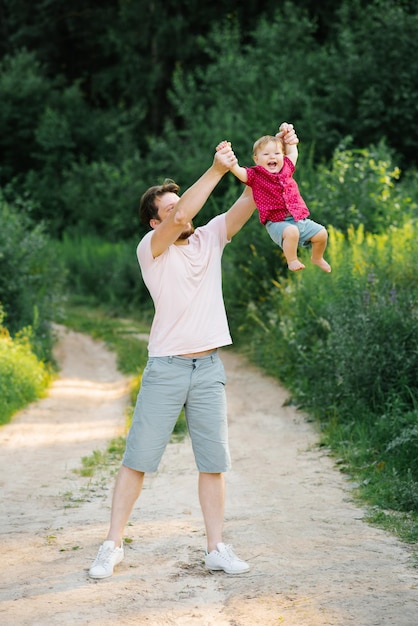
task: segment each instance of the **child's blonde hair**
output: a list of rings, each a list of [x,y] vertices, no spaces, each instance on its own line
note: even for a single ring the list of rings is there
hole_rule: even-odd
[[[256,140],[253,146],[253,156],[255,156],[258,151],[262,149],[270,142],[274,142],[281,145],[280,146],[284,152],[284,143],[281,137],[274,136],[270,135],[265,135]]]

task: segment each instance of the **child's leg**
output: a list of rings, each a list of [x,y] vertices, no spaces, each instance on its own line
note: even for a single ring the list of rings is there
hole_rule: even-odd
[[[305,268],[304,264],[300,262],[297,256],[297,249],[299,241],[299,229],[293,225],[289,225],[283,230],[282,248],[288,264],[289,269],[293,271],[301,270]]]
[[[312,262],[320,267],[324,271],[328,273],[331,272],[331,267],[323,257],[323,255],[327,245],[328,234],[325,228],[324,228],[311,238],[312,250],[312,254],[311,258]]]

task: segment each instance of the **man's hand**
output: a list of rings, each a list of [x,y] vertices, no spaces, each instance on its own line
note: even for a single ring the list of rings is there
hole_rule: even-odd
[[[284,122],[280,125],[279,132],[275,135],[283,139],[284,142],[289,145],[296,145],[300,142],[295,131],[293,125],[286,122]]]

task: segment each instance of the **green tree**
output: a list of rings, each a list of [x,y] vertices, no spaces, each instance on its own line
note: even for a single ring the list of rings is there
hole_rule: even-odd
[[[0,149],[2,156],[0,171],[0,181],[3,185],[19,172],[25,172],[35,166],[34,156],[36,143],[35,136],[35,129],[50,94],[51,84],[49,80],[45,78],[41,64],[32,53],[24,51],[16,56],[7,56],[0,62]]]
[[[209,25],[223,18],[238,20],[244,32],[248,31],[261,13],[272,14],[276,4],[273,0],[252,0],[244,5],[234,0],[224,0],[214,3],[210,0],[101,0],[76,0],[69,4],[63,0],[39,0],[29,3],[18,0],[1,0],[0,55],[14,54],[23,48],[36,52],[39,60],[47,66],[50,79],[60,74],[66,77],[66,85],[80,81],[84,95],[93,106],[108,107],[120,106],[128,109],[143,102],[147,112],[144,125],[138,125],[136,137],[141,142],[145,130],[155,135],[161,131],[164,118],[170,111],[166,95],[174,68],[180,66],[188,68],[207,62],[196,46],[196,39],[206,33]]]
[[[356,1],[343,4],[328,43],[322,48],[317,60],[316,81],[313,104],[318,113],[318,136],[322,136],[326,155],[332,151],[343,136],[352,135],[356,147],[364,147],[386,138],[387,144],[403,156],[403,163],[417,163],[418,128],[415,122],[418,110],[418,14],[416,4],[383,0],[367,3]]]
[[[163,134],[148,145],[149,161],[155,164],[154,171],[181,172],[183,185],[191,183],[203,169],[202,154],[206,164],[211,157],[217,143],[224,138],[230,140],[242,164],[251,164],[252,144],[259,135],[276,132],[279,122],[286,120],[291,121],[299,128],[301,119],[309,117],[310,110],[308,94],[310,85],[313,80],[311,62],[306,56],[306,49],[316,50],[312,26],[303,11],[299,10],[287,3],[272,21],[261,19],[252,35],[251,43],[242,45],[240,31],[236,23],[227,22],[199,40],[199,44],[211,60],[207,66],[188,72],[178,69],[174,76],[170,98],[178,123],[167,119]],[[298,41],[293,54],[289,55],[287,45],[289,41]]]

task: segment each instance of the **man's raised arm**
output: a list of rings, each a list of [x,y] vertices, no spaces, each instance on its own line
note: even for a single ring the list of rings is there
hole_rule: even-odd
[[[156,257],[163,253],[170,245],[176,241],[187,226],[204,205],[213,190],[231,166],[236,163],[236,158],[230,146],[225,144],[225,147],[216,152],[212,164],[206,172],[189,188],[184,193],[174,206],[165,219],[155,227],[151,242],[153,256]]]

